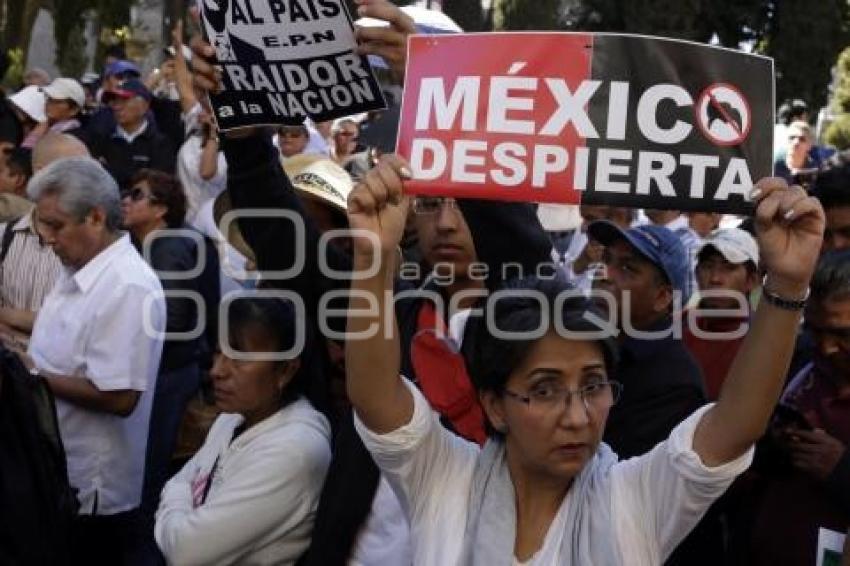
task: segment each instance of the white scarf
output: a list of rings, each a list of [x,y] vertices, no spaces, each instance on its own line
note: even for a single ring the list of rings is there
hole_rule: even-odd
[[[465,544],[461,564],[465,566],[511,566],[513,562],[516,528],[515,492],[508,469],[504,441],[489,439],[477,460],[470,494],[469,509],[465,533]],[[558,566],[609,566],[618,564],[614,541],[611,508],[610,470],[618,458],[607,445],[602,442],[596,453],[572,483],[567,517],[565,523],[567,531],[562,538],[560,553],[561,560]]]

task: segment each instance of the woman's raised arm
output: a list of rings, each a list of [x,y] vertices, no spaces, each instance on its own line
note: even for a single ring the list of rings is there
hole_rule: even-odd
[[[408,199],[402,195],[402,180],[411,176],[408,165],[401,157],[387,154],[376,168],[370,171],[351,193],[348,200],[348,216],[353,235],[353,272],[365,274],[371,270],[368,277],[353,279],[351,287],[347,328],[346,353],[347,389],[349,398],[359,417],[368,428],[379,434],[394,430],[409,422],[413,413],[413,397],[400,379],[400,346],[392,300],[394,269],[398,246],[404,230],[409,204]],[[371,269],[374,261],[378,263],[377,270]]]
[[[763,434],[780,395],[793,351],[801,313],[800,309],[781,308],[766,298],[767,294],[791,301],[804,299],[819,255],[825,223],[825,216],[820,203],[799,187],[788,187],[782,179],[770,178],[758,182],[752,196],[756,204],[755,226],[763,265],[766,272],[763,297],[756,312],[748,334],[737,354],[716,405],[704,416],[695,433],[693,447],[706,466],[716,466],[732,460],[747,451]]]

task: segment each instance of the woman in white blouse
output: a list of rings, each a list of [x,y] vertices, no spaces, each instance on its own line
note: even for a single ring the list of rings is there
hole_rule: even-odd
[[[308,381],[311,372],[301,371],[301,358],[286,355],[296,342],[295,308],[279,299],[237,298],[229,305],[229,350],[217,354],[211,373],[217,405],[223,412],[213,425],[201,449],[164,488],[156,516],[155,539],[170,565],[213,565],[242,564],[279,566],[295,563],[308,546],[319,495],[331,459],[329,423],[309,399],[313,389]]]
[[[365,273],[376,259],[382,267],[375,276],[354,280],[350,309],[361,309],[348,320],[349,337],[362,332],[365,339],[349,339],[346,350],[347,385],[361,437],[399,497],[410,521],[415,565],[533,565],[660,564],[751,460],[753,443],[762,435],[779,395],[792,352],[800,311],[821,243],[825,217],[819,204],[800,189],[771,178],[761,181],[751,195],[757,204],[756,227],[767,274],[763,299],[717,403],[700,409],[676,428],[668,439],[645,455],[622,462],[601,442],[608,411],[616,400],[618,386],[613,381],[615,343],[603,338],[578,339],[575,333],[596,329],[584,315],[591,309],[579,299],[568,299],[554,310],[551,299],[568,286],[531,279],[513,286],[546,298],[543,303],[518,294],[486,303],[496,329],[528,332],[549,321],[561,322],[537,338],[501,339],[483,322],[487,317],[473,317],[465,333],[464,353],[493,434],[483,450],[444,430],[418,390],[399,376],[399,343],[392,311],[382,300],[367,306],[366,295],[381,297],[391,288],[393,263],[409,205],[402,192],[403,180],[411,176],[407,164],[398,156],[388,156],[349,196],[350,227],[372,233],[381,244],[376,249],[368,238],[354,238],[354,266]]]

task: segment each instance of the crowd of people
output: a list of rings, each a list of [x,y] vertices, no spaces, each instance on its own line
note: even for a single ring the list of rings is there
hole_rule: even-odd
[[[110,51],[101,75],[53,78],[36,69],[0,103],[0,561],[12,565],[302,565],[317,566],[666,564],[671,565],[812,565],[824,530],[847,535],[850,520],[850,155],[818,146],[802,105],[790,103],[777,130],[776,176],[753,187],[754,217],[594,205],[542,205],[404,195],[411,166],[393,151],[398,108],[319,123],[218,132],[206,92],[219,88],[212,47],[197,36],[187,47],[180,24],[158,70],[146,77],[120,49]],[[395,80],[404,75],[406,38],[416,30],[410,17],[385,0],[357,0],[360,14],[388,25],[357,30],[361,53],[385,58]]]

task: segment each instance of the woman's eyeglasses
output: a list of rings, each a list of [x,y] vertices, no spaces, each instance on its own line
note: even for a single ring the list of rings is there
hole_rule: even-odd
[[[416,215],[434,215],[440,212],[444,207],[448,207],[453,210],[458,210],[458,204],[453,198],[433,197],[416,197],[413,202],[413,210]]]
[[[531,411],[541,414],[550,414],[563,410],[571,404],[573,397],[577,396],[586,411],[608,409],[618,401],[622,390],[622,385],[618,382],[610,380],[605,380],[588,384],[573,390],[548,384],[534,388],[525,395],[504,389],[503,393],[507,396],[526,404]]]
[[[120,193],[121,199],[130,198],[130,200],[134,202],[138,202],[146,198],[152,202],[156,202],[156,198],[152,195],[147,194],[143,189],[139,187],[134,187],[136,188],[122,190]]]

